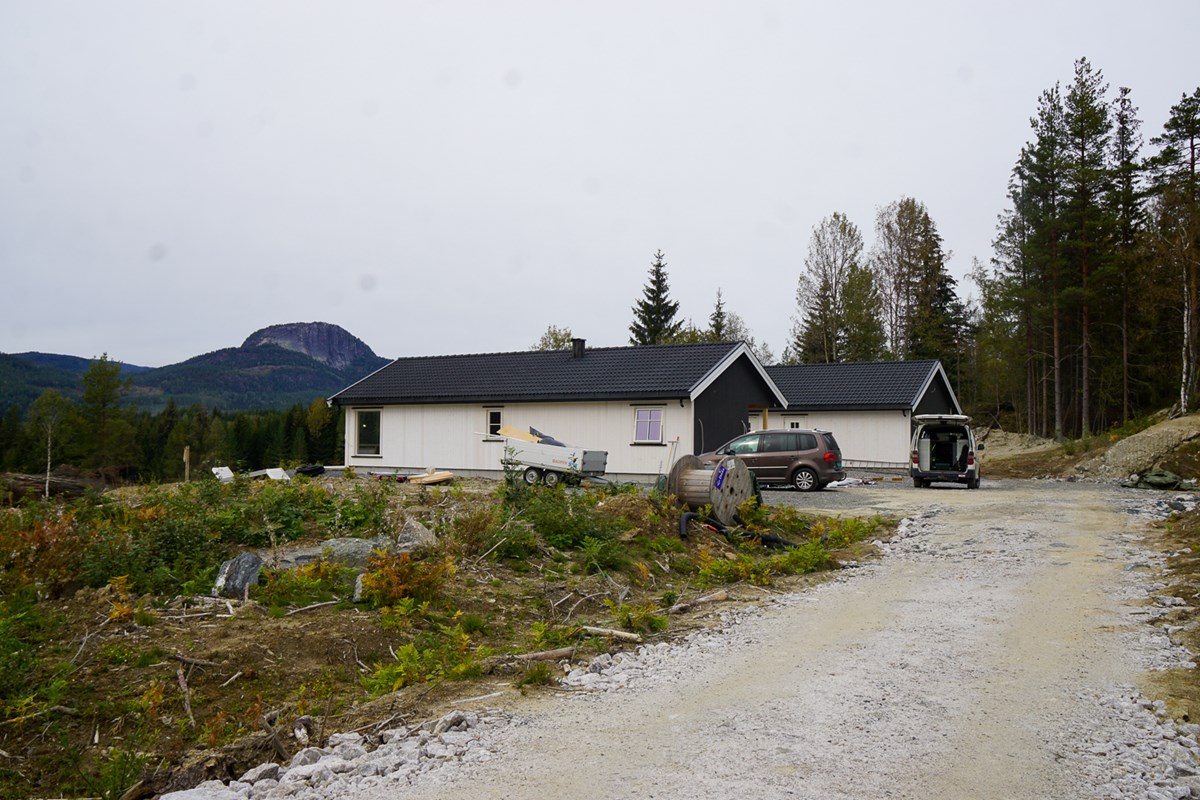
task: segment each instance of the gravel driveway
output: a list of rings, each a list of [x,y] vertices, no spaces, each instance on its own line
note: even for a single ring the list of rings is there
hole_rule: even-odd
[[[956,487],[916,490],[900,482],[806,494],[771,492],[767,499],[851,515],[878,513],[908,517],[880,560],[843,570],[836,579],[804,593],[775,595],[761,607],[723,612],[725,626],[597,664],[569,680],[580,689],[568,695],[519,702],[489,716],[480,701],[483,722],[465,731],[423,734],[386,773],[352,778],[345,770],[290,796],[383,798],[729,798],[1162,798],[1198,797],[1196,726],[1178,726],[1157,714],[1136,688],[1141,672],[1186,663],[1187,656],[1146,620],[1172,599],[1158,598],[1157,557],[1139,543],[1149,512],[1165,509],[1162,495],[1089,484],[987,480],[978,492]]]

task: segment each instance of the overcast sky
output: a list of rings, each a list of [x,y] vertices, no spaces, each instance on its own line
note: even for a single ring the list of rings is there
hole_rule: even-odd
[[[157,367],[242,342],[255,329],[284,322],[325,321],[341,325],[385,357],[527,349],[553,323],[598,346],[623,344],[655,250],[665,251],[670,285],[683,317],[705,325],[717,291],[779,357],[796,309],[795,290],[813,226],[837,210],[848,215],[871,245],[876,208],[909,195],[926,204],[961,279],[975,258],[987,262],[1009,175],[1043,89],[1071,80],[1074,59],[1086,55],[1113,87],[1130,86],[1148,138],[1160,132],[1171,105],[1200,85],[1200,2],[683,2],[467,2],[2,0],[0,24],[0,352],[49,351]]]

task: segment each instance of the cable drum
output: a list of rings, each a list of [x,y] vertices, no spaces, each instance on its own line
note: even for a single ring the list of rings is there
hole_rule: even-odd
[[[738,508],[753,497],[754,491],[752,473],[742,460],[734,456],[727,456],[712,468],[707,466],[697,457],[691,454],[680,457],[672,467],[667,480],[667,492],[675,497],[679,504],[695,510],[707,505],[712,507],[712,518],[726,526],[735,526]]]

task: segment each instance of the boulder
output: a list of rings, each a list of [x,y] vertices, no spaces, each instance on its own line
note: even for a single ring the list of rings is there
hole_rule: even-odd
[[[250,586],[258,583],[259,574],[263,564],[262,558],[253,553],[241,553],[233,559],[223,562],[219,570],[212,593],[216,597],[240,598],[245,597]]]

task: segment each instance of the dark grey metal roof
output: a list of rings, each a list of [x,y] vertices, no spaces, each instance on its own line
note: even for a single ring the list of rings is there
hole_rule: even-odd
[[[933,380],[946,380],[937,360],[784,365],[767,366],[767,372],[786,397],[789,410],[880,409],[913,409]]]
[[[531,351],[400,358],[329,398],[337,404],[424,404],[470,402],[566,401],[687,398],[743,344],[727,343],[586,348],[582,357],[574,357],[572,351]]]

